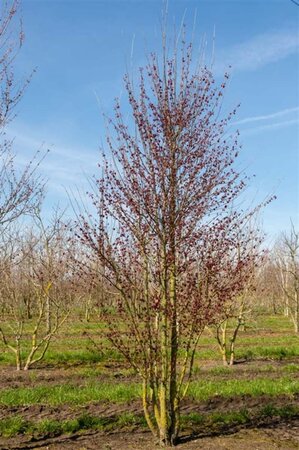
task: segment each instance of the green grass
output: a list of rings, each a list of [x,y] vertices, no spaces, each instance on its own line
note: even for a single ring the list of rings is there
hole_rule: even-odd
[[[272,315],[264,314],[262,315],[258,315],[255,321],[255,326],[257,330],[271,330],[271,331],[280,333],[293,331],[294,327],[289,318],[282,315]]]
[[[126,412],[114,417],[96,417],[88,414],[84,414],[74,419],[60,421],[55,419],[45,419],[37,422],[27,421],[19,416],[0,420],[0,436],[9,438],[21,434],[27,434],[45,437],[52,437],[67,433],[76,433],[85,430],[96,429],[108,431],[121,429],[138,426],[141,427],[145,427],[146,425],[145,419],[132,413],[126,413]]]
[[[182,416],[182,427],[183,429],[191,426],[202,425],[210,428],[220,426],[231,427],[231,426],[248,424],[256,420],[268,418],[274,418],[289,419],[299,417],[299,407],[294,405],[289,405],[281,407],[278,407],[272,404],[267,404],[259,410],[253,413],[244,408],[238,411],[216,412],[209,414],[201,414],[194,412]]]
[[[276,341],[271,341],[271,338],[267,339],[257,336],[252,339],[252,343],[243,344],[241,336],[236,343],[236,351],[235,360],[242,359],[248,360],[261,359],[283,360],[289,358],[299,357],[299,338],[296,337],[296,339],[292,344],[288,340],[288,336],[287,336],[279,341],[286,344],[284,345],[274,345]],[[212,341],[210,346],[203,348],[200,345],[196,353],[196,359],[201,361],[208,360],[216,360],[221,361],[221,356],[219,351],[214,342]]]
[[[261,418],[266,417],[281,417],[279,418],[289,419],[293,417],[298,417],[299,415],[299,407],[295,405],[287,405],[282,407],[278,407],[272,404],[267,404],[260,410],[259,415]]]
[[[236,358],[250,360],[262,358],[268,359],[279,360],[283,360],[288,358],[299,357],[299,345],[289,345],[288,347],[286,343],[286,347],[278,346],[267,346],[265,345],[253,346],[249,349],[243,348],[239,348],[236,352]]]
[[[128,412],[124,412],[117,416],[109,417],[98,417],[87,414],[84,414],[76,418],[61,421],[54,419],[45,419],[37,422],[27,421],[19,416],[0,420],[0,436],[9,438],[21,434],[25,434],[42,437],[52,437],[67,433],[77,433],[85,430],[96,429],[104,431],[121,430],[131,430],[137,427],[147,427],[144,417]],[[248,410],[244,409],[237,411],[221,412],[217,412],[210,414],[201,414],[194,412],[182,416],[182,429],[201,426],[215,429],[219,427],[229,427],[242,424],[242,425],[250,423],[255,419],[262,419],[274,417],[289,419],[299,416],[299,407],[293,405],[289,405],[282,407],[277,407],[271,404],[267,404],[253,415]]]
[[[283,377],[278,379],[258,378],[250,380],[240,379],[233,379],[216,381],[210,380],[205,380],[193,381],[188,392],[188,396],[198,401],[204,401],[214,396],[231,397],[246,395],[257,396],[265,394],[266,395],[274,396],[284,394],[291,395],[299,392],[299,379]]]
[[[214,367],[210,369],[208,373],[213,376],[231,375],[232,373],[232,367],[229,367],[221,366],[219,367]]]
[[[293,327],[289,319],[281,315],[273,316],[260,315],[256,320],[249,323],[246,331],[240,330],[238,336],[236,343],[236,359],[245,359],[250,360],[263,358],[267,359],[282,360],[288,358],[299,357],[299,336],[294,333]],[[197,360],[221,360],[221,358],[216,341],[206,330],[199,342],[199,346],[196,353]],[[231,331],[229,323],[228,325],[228,337]]]
[[[239,411],[223,412],[216,412],[209,415],[208,420],[210,422],[213,424],[220,424],[229,426],[239,424],[245,424],[249,422],[250,420],[250,414],[247,409],[243,409]]]
[[[299,372],[299,364],[297,364],[291,363],[293,364],[289,364],[282,367],[282,371],[291,373],[295,373]]]
[[[51,419],[44,419],[35,425],[32,423],[28,424],[28,428],[26,430],[27,433],[37,434],[39,435],[52,437],[55,436],[62,434],[64,430],[64,423],[60,421]]]
[[[197,401],[206,401],[216,396],[228,398],[265,395],[273,397],[273,404],[264,405],[260,410],[253,412],[245,409],[238,411],[214,412],[210,414],[202,414],[194,412],[182,417],[182,428],[194,427],[219,428],[250,423],[254,419],[266,419],[270,417],[278,417],[288,419],[299,416],[299,407],[290,405],[282,407],[275,406],[275,397],[282,394],[291,396],[299,391],[299,336],[294,334],[292,325],[288,319],[282,316],[260,316],[246,332],[240,331],[236,346],[236,359],[261,360],[265,362],[236,365],[232,367],[221,366],[221,357],[215,339],[206,331],[200,339],[195,361],[196,380],[191,382],[188,397]],[[131,376],[136,372],[123,363],[123,359],[119,352],[111,348],[104,336],[102,323],[85,323],[77,321],[66,325],[60,334],[55,337],[45,358],[35,370],[22,374],[20,380],[29,378],[31,386],[0,389],[0,406],[21,407],[39,404],[52,406],[69,405],[76,413],[76,407],[93,403],[107,402],[112,403],[126,403],[141,397],[141,384],[132,382]],[[0,435],[7,438],[20,434],[43,436],[55,436],[65,433],[75,433],[90,429],[110,430],[121,429],[130,429],[146,426],[144,418],[129,412],[111,417],[97,417],[86,414],[66,420],[46,419],[31,423],[18,415],[0,420]],[[39,366],[64,367],[60,384],[49,384],[40,377]],[[0,366],[14,365],[14,355],[7,351],[1,352],[5,348],[0,344]],[[205,360],[220,362],[217,367],[205,367]],[[84,378],[83,382],[78,387],[78,377]],[[98,345],[93,345],[89,335]],[[99,376],[106,381],[98,381]],[[118,375],[120,379],[112,381]],[[122,377],[129,377],[125,382]]]
[[[203,378],[206,380],[209,379],[213,379],[215,382],[218,378],[222,380],[226,378],[238,377],[239,378],[247,378],[252,376],[261,378],[265,377],[265,374],[268,374],[269,378],[286,377],[286,374],[295,374],[295,375],[299,373],[299,364],[294,363],[284,364],[275,364],[271,363],[257,364],[253,362],[253,364],[242,364],[230,366],[218,366],[207,369],[203,367],[197,366],[193,372],[196,377],[200,379]]]
[[[0,405],[11,406],[25,406],[37,404],[41,404],[53,406],[66,404],[73,405],[83,405],[92,402],[109,402],[124,403],[140,397],[141,393],[141,389],[140,385],[131,383],[121,383],[115,384],[102,382],[78,387],[79,386],[68,384],[44,386],[5,389],[0,391]]]
[[[28,422],[25,420],[20,416],[13,416],[15,417],[11,417],[0,420],[0,436],[7,437],[11,437],[18,434],[23,434],[28,428]]]
[[[82,348],[78,348],[77,345],[75,349],[63,342],[59,347],[57,346],[51,345],[43,360],[35,367],[39,367],[49,365],[53,365],[58,367],[63,366],[93,365],[102,362],[123,361],[122,355],[114,349],[109,349],[109,351],[100,352],[94,349],[88,349],[82,344]],[[15,357],[13,353],[7,350],[0,354],[0,361],[1,365],[8,365],[15,366]],[[22,357],[26,356],[29,353],[23,350]]]
[[[94,402],[104,402],[125,403],[141,397],[141,386],[136,383],[117,383],[117,384],[98,382],[94,382],[80,387],[70,384],[30,387],[7,389],[1,390],[0,404],[7,406],[22,406],[40,404],[54,406],[66,404],[71,405],[84,405]],[[277,379],[261,378],[257,378],[250,380],[242,379],[212,380],[197,380],[192,382],[188,393],[188,397],[198,401],[204,401],[215,396],[230,397],[246,395],[258,396],[263,394],[273,396],[284,394],[290,395],[299,392],[299,380],[292,377],[283,377]]]
[[[105,336],[105,324],[101,322],[83,322],[74,319],[65,325],[53,339],[44,360],[36,367],[51,365],[58,366],[90,366],[102,362],[123,361],[122,355],[110,345]],[[299,337],[294,333],[292,324],[288,318],[279,315],[275,316],[260,315],[248,328],[245,332],[240,330],[236,345],[236,359],[242,359],[251,360],[265,358],[265,359],[282,360],[299,357]],[[211,360],[222,361],[215,339],[206,330],[200,339],[196,355],[196,361]],[[8,351],[1,352],[4,348],[0,343],[0,365],[14,365],[14,354]],[[24,343],[24,351],[28,352],[30,341],[29,333]],[[28,324],[24,332],[25,336],[32,325]]]
[[[138,416],[134,414],[129,412],[128,412],[123,413],[117,417],[117,421],[115,422],[114,427],[115,429],[133,426],[136,426],[147,427],[146,419],[142,416]]]
[[[203,424],[205,420],[205,416],[203,414],[195,413],[197,412],[192,412],[187,415],[182,415],[181,420],[183,429],[187,426],[191,426]]]
[[[50,364],[58,366],[65,365],[71,366],[72,365],[93,364],[101,362],[107,359],[103,353],[87,350],[89,349],[71,349],[66,351],[61,349],[61,352],[57,352],[57,350],[50,349],[44,361]]]

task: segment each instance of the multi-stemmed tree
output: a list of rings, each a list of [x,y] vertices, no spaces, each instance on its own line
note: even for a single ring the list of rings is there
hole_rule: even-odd
[[[155,54],[150,55],[147,66],[140,69],[138,89],[134,88],[129,76],[125,76],[125,86],[132,114],[133,122],[126,125],[120,104],[116,101],[114,118],[110,120],[112,130],[108,140],[110,154],[101,162],[101,175],[96,181],[91,198],[97,214],[78,213],[77,235],[86,250],[86,261],[90,260],[90,267],[96,266],[99,276],[105,281],[102,285],[109,299],[114,298],[114,309],[105,312],[108,337],[139,373],[143,381],[143,408],[148,425],[162,445],[175,445],[180,429],[180,406],[189,384],[198,340],[205,326],[213,321],[226,302],[242,290],[248,279],[252,259],[249,252],[237,253],[248,237],[239,230],[249,217],[234,207],[235,201],[243,191],[248,180],[233,167],[239,151],[238,132],[229,133],[229,126],[236,110],[225,116],[221,113],[222,100],[229,75],[225,74],[222,84],[218,85],[208,67],[195,68],[192,59],[192,46],[183,44],[180,51],[176,48],[172,58],[164,48],[162,64]]]

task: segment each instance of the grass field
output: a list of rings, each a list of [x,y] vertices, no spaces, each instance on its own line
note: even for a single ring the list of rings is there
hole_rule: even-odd
[[[140,399],[141,388],[139,379],[117,351],[107,347],[102,335],[102,324],[77,322],[65,325],[59,336],[54,339],[48,353],[37,367],[27,372],[18,372],[13,369],[13,354],[1,348],[0,359],[1,382],[0,399],[0,448],[20,448],[27,443],[64,436],[82,435],[90,431],[104,433],[123,430],[127,432],[145,429]],[[237,426],[245,428],[254,424],[267,423],[271,420],[289,421],[299,419],[299,336],[295,335],[287,318],[280,316],[260,316],[247,330],[240,333],[236,348],[236,364],[232,367],[223,367],[215,340],[207,332],[202,336],[196,356],[194,377],[182,410],[183,434],[202,433],[224,433]]]

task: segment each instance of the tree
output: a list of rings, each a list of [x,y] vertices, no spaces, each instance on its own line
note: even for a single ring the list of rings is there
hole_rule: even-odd
[[[283,299],[284,295],[281,286],[282,279],[281,278],[281,272],[277,264],[275,253],[272,249],[268,254],[264,264],[258,272],[256,281],[255,296],[260,301],[255,303],[257,304],[270,314],[279,314],[284,311],[285,315],[287,315],[287,302]]]
[[[282,233],[276,244],[275,253],[276,266],[278,271],[278,278],[284,300],[285,312],[290,316],[293,323],[295,332],[299,334],[299,233],[292,224],[291,230],[287,233]]]
[[[23,170],[17,170],[15,163],[15,156],[12,149],[13,141],[6,136],[6,129],[7,125],[14,117],[14,109],[21,99],[26,88],[30,80],[30,77],[21,84],[15,80],[14,69],[14,61],[24,41],[24,36],[21,23],[16,25],[20,0],[7,1],[1,0],[0,25],[0,233],[3,232],[3,228],[7,225],[11,223],[23,214],[30,213],[40,202],[43,190],[43,181],[36,175],[39,164],[43,158],[39,158],[39,153],[27,164]]]
[[[70,314],[70,306],[73,302],[75,292],[70,264],[72,249],[65,225],[61,222],[61,215],[55,214],[51,223],[46,226],[40,216],[39,211],[36,211],[35,226],[24,233],[12,233],[10,239],[6,239],[5,253],[0,252],[0,267],[2,276],[0,282],[0,305],[2,312],[0,319],[0,338],[6,349],[14,353],[17,370],[27,370],[44,358],[53,337],[58,331]]]
[[[43,196],[44,185],[43,181],[37,174],[38,167],[43,158],[39,156],[39,151],[21,171],[16,168],[15,155],[13,151],[13,140],[7,138],[6,127],[14,117],[15,106],[19,103],[30,80],[30,77],[21,84],[16,80],[14,72],[14,61],[23,43],[24,37],[21,20],[18,25],[18,12],[21,0],[1,1],[0,15],[0,255],[6,254],[7,258],[1,261],[1,302],[2,310],[8,299],[11,306],[15,312],[20,305],[18,300],[28,298],[22,295],[21,279],[14,276],[19,267],[12,267],[17,259],[15,255],[15,245],[11,245],[10,239],[12,226],[23,214],[32,214],[39,206]],[[21,357],[19,344],[22,334],[22,320],[17,319],[18,326],[14,328],[16,343],[14,350],[16,357],[18,367]],[[2,327],[0,333],[4,344],[11,349],[14,348],[9,344]],[[2,296],[5,291],[5,299],[4,304]],[[27,307],[27,315],[31,315]],[[0,320],[2,325],[3,315]]]
[[[261,248],[263,237],[257,226],[256,221],[247,224],[242,223],[242,230],[239,230],[240,239],[237,243],[237,260],[246,261],[246,264],[241,264],[238,269],[238,274],[231,273],[231,267],[227,265],[227,273],[223,276],[227,280],[231,278],[235,280],[237,276],[241,277],[243,286],[242,290],[237,290],[236,295],[233,289],[231,298],[227,300],[215,318],[213,326],[209,329],[216,340],[225,366],[234,364],[235,360],[235,350],[237,338],[240,330],[244,329],[249,317],[252,313],[252,304],[250,304],[249,298],[255,289],[256,283],[257,270],[265,260],[265,252]]]
[[[249,215],[236,209],[234,203],[246,186],[247,180],[233,167],[239,151],[238,132],[229,134],[228,127],[237,110],[223,117],[221,113],[222,100],[229,75],[225,73],[223,82],[218,86],[209,68],[201,67],[193,72],[192,46],[183,42],[181,50],[175,49],[172,57],[164,46],[162,65],[155,54],[151,54],[147,66],[140,69],[138,93],[129,76],[124,77],[134,126],[126,125],[119,101],[115,104],[115,118],[110,120],[111,132],[107,139],[111,155],[106,157],[104,151],[100,175],[90,194],[96,213],[92,215],[85,212],[83,208],[78,212],[76,234],[86,252],[84,260],[97,267],[105,281],[103,288],[108,297],[114,296],[114,311],[104,309],[108,338],[138,372],[143,381],[143,407],[147,423],[161,445],[175,445],[180,429],[180,404],[186,394],[191,377],[195,352],[199,338],[205,326],[210,324],[228,300],[241,291],[248,278],[248,271],[242,269],[252,262],[247,254],[238,258],[238,246],[247,236],[239,232]]]

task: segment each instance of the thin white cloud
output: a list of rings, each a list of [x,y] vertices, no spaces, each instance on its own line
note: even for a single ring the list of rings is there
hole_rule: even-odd
[[[216,73],[223,74],[230,64],[234,71],[250,71],[255,70],[268,64],[282,59],[297,52],[299,47],[299,37],[297,29],[288,30],[264,33],[256,36],[249,40],[219,52],[216,58],[215,69]]]
[[[272,113],[265,115],[261,115],[250,117],[245,118],[237,121],[232,124],[235,125],[250,123],[253,122],[265,121],[274,119],[282,117],[290,114],[297,113],[299,112],[299,107],[295,107],[293,108],[289,108],[273,113]]]
[[[81,148],[77,146],[72,147],[59,143],[61,142],[52,143],[53,140],[48,138],[44,139],[39,137],[33,132],[27,129],[10,127],[7,131],[7,137],[15,140],[15,148],[19,154],[18,148],[25,149],[31,152],[31,154],[39,150],[45,150],[49,149],[51,154],[63,159],[71,160],[74,163],[81,164],[85,167],[95,167],[99,158],[98,152],[93,149]]]
[[[66,145],[58,140],[53,144],[53,139],[43,135],[42,133],[23,124],[18,124],[8,128],[6,136],[14,140],[13,148],[16,153],[16,157],[15,162],[16,166],[23,169],[28,163],[36,151],[40,150],[42,155],[48,148],[50,151],[42,161],[39,167],[38,173],[46,180],[47,197],[68,203],[67,189],[76,186],[84,191],[88,189],[88,178],[97,171],[97,164],[99,160],[99,153],[96,148],[74,145],[70,144]]]
[[[276,129],[283,128],[296,124],[298,124],[299,122],[298,118],[294,118],[296,119],[292,119],[284,121],[274,123],[250,128],[243,131],[242,130],[242,135],[246,135],[253,134],[263,131]]]

